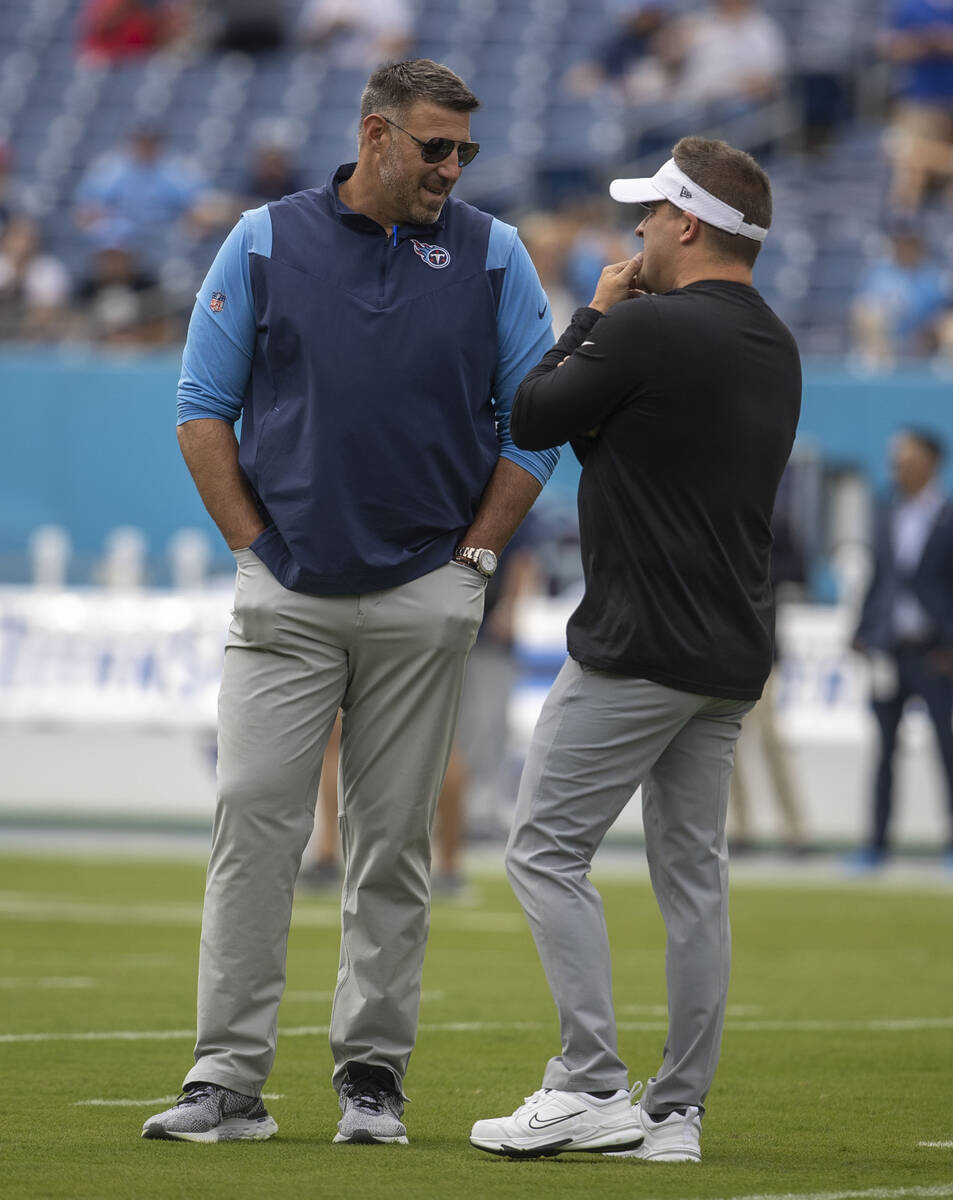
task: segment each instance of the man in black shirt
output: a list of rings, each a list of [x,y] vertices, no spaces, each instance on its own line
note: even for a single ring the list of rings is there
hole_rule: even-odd
[[[544,706],[529,750],[507,855],[509,877],[526,911],[560,1015],[563,1051],[546,1068],[541,1088],[513,1116],[476,1122],[471,1143],[496,1154],[528,1156],[601,1148],[655,1161],[698,1161],[702,1112],[719,1055],[730,964],[725,820],[734,749],[742,718],[759,696],[772,664],[773,625],[769,567],[774,496],[794,439],[800,404],[800,365],[794,338],[751,286],[751,268],[771,220],[770,184],[753,158],[724,144],[692,137],[679,141],[670,160],[650,179],[613,181],[610,195],[648,210],[637,230],[643,253],[604,270],[591,305],[578,311],[557,345],[522,383],[511,416],[514,441],[527,449],[570,441],[583,466],[578,498],[586,594],[568,623],[568,657]],[[626,1067],[618,1055],[608,940],[600,897],[588,879],[592,858],[606,832],[640,784],[649,872],[666,925],[669,1027],[662,1064],[633,1108]]]

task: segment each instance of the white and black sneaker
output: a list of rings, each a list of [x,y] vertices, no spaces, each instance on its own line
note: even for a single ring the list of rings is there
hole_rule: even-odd
[[[701,1161],[700,1139],[702,1119],[700,1109],[696,1106],[687,1106],[654,1118],[646,1112],[641,1104],[636,1103],[634,1109],[643,1137],[641,1145],[635,1148],[607,1153],[607,1157],[626,1158],[636,1158],[644,1161],[665,1162],[697,1162]]]
[[[339,1099],[342,1115],[333,1143],[370,1144],[408,1144],[407,1131],[400,1119],[404,1109],[404,1096],[396,1084],[395,1078],[389,1070],[360,1063],[348,1063],[345,1068],[345,1081],[340,1091]]]
[[[188,1086],[184,1094],[173,1107],[148,1119],[144,1125],[141,1137],[148,1139],[179,1140],[198,1142],[213,1142],[237,1140],[263,1140],[272,1136],[278,1129],[276,1122],[268,1113],[259,1097],[252,1097],[209,1083],[196,1083]]]
[[[543,1088],[534,1093],[511,1116],[477,1121],[471,1130],[470,1141],[473,1146],[491,1153],[512,1158],[530,1158],[556,1155],[565,1152],[587,1152],[635,1148],[642,1142],[643,1134],[632,1107],[630,1092],[623,1089],[602,1097],[582,1092],[569,1092]]]

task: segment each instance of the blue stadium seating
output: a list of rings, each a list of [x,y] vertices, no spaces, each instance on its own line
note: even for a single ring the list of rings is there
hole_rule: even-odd
[[[163,125],[175,151],[198,159],[216,187],[237,187],[249,153],[249,129],[263,119],[300,121],[299,159],[305,180],[319,182],[334,164],[354,154],[357,105],[364,73],[342,69],[290,41],[287,49],[254,57],[234,54],[164,58],[93,69],[76,61],[75,33],[82,0],[0,0],[0,137],[13,151],[15,170],[55,252],[77,270],[86,251],[70,219],[76,186],[87,163],[116,143],[134,121],[150,115]],[[463,72],[485,103],[473,126],[484,147],[478,168],[459,188],[465,197],[519,211],[584,187],[601,188],[618,169],[626,138],[625,113],[602,97],[587,102],[565,96],[558,85],[563,75],[608,29],[613,0],[416,0],[417,53],[434,57]],[[838,354],[847,349],[847,310],[852,288],[877,242],[869,236],[883,222],[886,173],[878,126],[852,126],[832,154],[809,162],[778,152],[770,162],[776,193],[776,228],[757,267],[756,282],[795,330],[805,352]],[[953,254],[947,214],[927,215],[925,227],[948,262]],[[768,0],[766,7],[794,31],[810,0]],[[287,0],[290,29],[304,0]],[[194,248],[188,257],[197,276],[205,265]]]

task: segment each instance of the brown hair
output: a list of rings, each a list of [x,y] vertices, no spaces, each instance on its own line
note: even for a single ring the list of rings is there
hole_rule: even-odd
[[[772,218],[772,202],[770,182],[765,172],[749,154],[730,146],[723,141],[691,136],[683,138],[673,147],[672,156],[680,170],[712,195],[742,212],[746,222],[768,229]],[[761,246],[760,242],[740,234],[732,234],[704,222],[708,245],[719,257],[729,260],[740,260],[749,266],[753,265]]]
[[[399,119],[418,101],[425,101],[459,112],[470,112],[480,107],[480,102],[459,76],[447,67],[428,59],[413,59],[380,66],[371,75],[362,94],[360,113],[361,121],[372,112]]]

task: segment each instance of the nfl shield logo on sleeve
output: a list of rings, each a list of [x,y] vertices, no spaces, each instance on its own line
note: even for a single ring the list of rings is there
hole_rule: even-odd
[[[221,312],[225,306],[226,298],[225,293],[218,291],[213,292],[209,303],[209,307],[212,312],[217,313]]]

